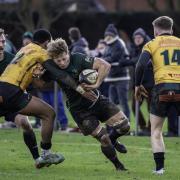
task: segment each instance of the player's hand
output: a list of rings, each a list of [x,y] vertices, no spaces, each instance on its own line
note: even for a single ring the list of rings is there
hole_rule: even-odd
[[[98,83],[91,85],[84,83],[81,84],[81,85],[84,89],[84,90],[88,91],[96,89],[100,86],[99,85]]]
[[[44,74],[45,70],[41,64],[39,63],[38,63],[33,70],[32,74],[33,78],[39,78]]]
[[[82,95],[84,98],[89,99],[89,100],[94,102],[97,101],[98,97],[93,91],[85,91]]]
[[[81,95],[87,99],[88,99],[94,102],[95,101],[99,98],[98,97],[93,91],[86,91],[82,85],[78,85],[76,89],[77,92],[81,94]]]
[[[146,89],[145,89],[143,85],[139,85],[141,86],[136,86],[135,89],[135,99],[138,101],[142,101],[142,96],[146,97],[147,98],[148,97],[148,93]]]

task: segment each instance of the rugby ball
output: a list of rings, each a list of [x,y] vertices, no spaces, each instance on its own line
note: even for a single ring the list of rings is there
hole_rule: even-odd
[[[79,82],[81,83],[85,83],[91,85],[96,83],[98,76],[98,72],[96,70],[90,69],[86,69],[82,71],[79,75]]]

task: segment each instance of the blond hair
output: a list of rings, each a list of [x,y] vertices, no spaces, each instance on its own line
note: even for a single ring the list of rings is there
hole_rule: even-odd
[[[58,39],[50,41],[47,46],[47,50],[49,55],[52,57],[56,57],[64,53],[68,53],[68,47],[66,41],[61,38],[58,38]]]
[[[167,16],[161,16],[159,17],[152,22],[153,26],[159,28],[163,30],[171,30],[173,25],[173,19]]]

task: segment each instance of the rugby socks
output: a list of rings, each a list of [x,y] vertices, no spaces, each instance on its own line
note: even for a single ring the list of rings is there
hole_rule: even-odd
[[[164,168],[164,158],[165,160],[164,155],[166,153],[162,152],[156,152],[158,153],[153,153],[154,158],[156,166],[156,171],[160,170],[160,169]]]
[[[33,131],[31,131],[25,132],[24,130],[23,135],[24,141],[26,145],[29,149],[32,155],[33,159],[37,159],[39,156],[38,148],[35,134]]]
[[[41,142],[41,145],[40,143],[42,150],[42,154],[45,155],[49,154],[50,152],[50,151],[52,144],[50,143],[45,143]]]
[[[111,145],[104,147],[105,146],[101,146],[101,150],[104,155],[113,163],[117,170],[126,170],[123,164],[118,160],[115,149],[114,148],[112,145]]]
[[[109,138],[111,139],[111,143],[114,145],[115,145],[117,138],[121,136],[121,134],[119,134],[113,127],[111,131],[109,134]]]

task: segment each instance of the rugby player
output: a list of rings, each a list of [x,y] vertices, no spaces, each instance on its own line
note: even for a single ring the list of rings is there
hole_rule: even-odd
[[[52,164],[56,164],[61,163],[64,159],[63,155],[52,153],[50,151],[52,145],[51,142],[55,113],[52,107],[40,99],[29,94],[25,92],[26,89],[33,80],[36,80],[36,70],[39,69],[39,64],[43,63],[49,59],[49,56],[46,51],[47,43],[51,40],[51,36],[50,32],[44,29],[38,29],[34,34],[33,38],[33,42],[24,47],[17,53],[15,57],[7,67],[0,77],[0,116],[5,116],[5,115],[18,112],[19,114],[38,117],[42,120],[42,124],[41,133],[42,139],[41,143],[42,153],[40,157],[36,161],[36,167],[39,168],[44,166],[48,166]],[[95,96],[88,92],[86,93],[81,86],[78,86],[71,77],[66,74],[59,71],[58,78],[60,80],[66,84],[68,83],[69,85],[84,96],[93,100]]]
[[[38,162],[39,155],[37,143],[35,134],[30,123],[28,119],[28,116],[26,116],[16,113],[5,114],[5,120],[15,122],[15,124],[23,129],[23,138],[25,143],[29,149],[32,156],[36,163],[36,164],[38,168]],[[14,56],[13,54],[9,53],[6,51],[4,51],[6,37],[3,29],[0,28],[0,74],[2,74],[5,69],[12,60],[13,60]]]
[[[49,42],[47,50],[50,56],[54,60],[48,60],[43,64],[45,69],[52,67],[54,74],[48,71],[46,71],[42,78],[47,81],[50,80],[57,80],[57,81],[65,93],[67,97],[67,105],[75,121],[79,127],[82,132],[85,136],[90,135],[95,138],[100,142],[101,146],[102,153],[110,160],[118,171],[125,170],[127,169],[124,166],[119,160],[115,151],[118,150],[117,143],[117,138],[125,134],[129,131],[130,127],[129,122],[127,118],[122,111],[120,111],[116,105],[112,103],[106,98],[100,94],[100,93],[97,89],[100,85],[109,72],[110,68],[110,64],[101,59],[89,57],[85,55],[77,53],[71,54],[69,53],[67,45],[65,41],[62,38]],[[97,100],[93,102],[86,99],[80,94],[73,90],[71,87],[60,82],[57,78],[55,79],[54,75],[60,71],[68,73],[78,84],[79,80],[79,74],[85,69],[94,69],[98,71],[98,76],[96,84],[92,85],[88,85],[84,84],[83,86],[86,90],[90,91],[92,90],[97,96]],[[113,128],[111,134],[108,134],[105,128],[101,126],[99,121],[104,122]]]
[[[141,92],[143,89],[143,93],[146,97],[148,92],[140,86],[143,75],[143,71],[149,62],[150,59],[152,61],[155,84],[151,94],[150,114],[151,128],[151,142],[154,159],[156,166],[154,173],[157,174],[163,174],[164,170],[165,148],[162,133],[162,129],[165,117],[167,116],[168,110],[171,106],[174,106],[180,115],[180,39],[172,35],[173,33],[172,26],[173,28],[173,20],[169,17],[165,16],[161,16],[153,21],[154,34],[155,38],[146,44],[145,45],[139,59],[136,69],[136,83],[135,96],[137,100],[141,100]]]

